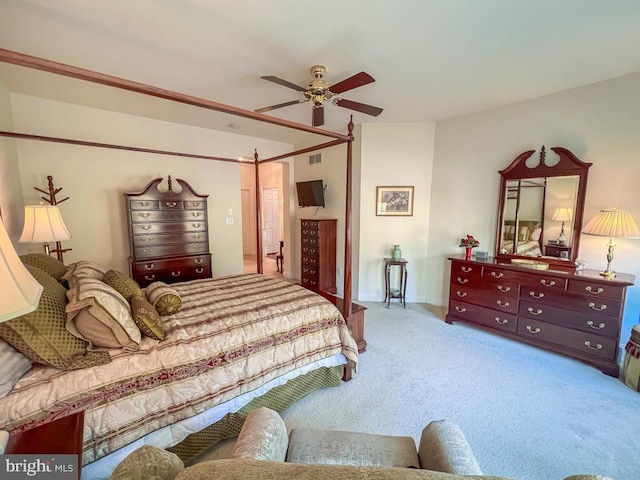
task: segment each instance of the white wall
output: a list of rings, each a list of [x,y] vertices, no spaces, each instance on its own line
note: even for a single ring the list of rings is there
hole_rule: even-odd
[[[148,182],[154,178],[170,176],[185,179],[199,194],[208,194],[210,251],[213,255],[214,275],[242,272],[242,254],[240,165],[233,163],[32,141],[18,140],[17,145],[20,170],[25,204],[38,203],[40,197],[33,187],[47,188],[47,175],[52,175],[56,186],[64,187],[59,197],[69,196],[70,200],[60,205],[65,222],[72,235],[72,240],[63,243],[63,247],[74,249],[65,255],[65,263],[85,259],[93,260],[107,267],[128,271],[129,246],[123,192],[141,191]],[[256,147],[264,158],[292,150],[290,145],[108,111],[67,104],[24,95],[11,94],[15,131],[44,135],[233,158],[252,155]],[[230,208],[233,212],[234,222],[231,226],[225,223]],[[32,246],[32,250],[40,250],[40,246]]]
[[[594,163],[589,172],[585,210],[585,223],[601,209],[609,207],[618,202],[640,223],[640,205],[638,192],[640,173],[640,74],[634,74],[584,87],[460,118],[439,122],[436,128],[435,156],[429,237],[427,302],[438,305],[447,305],[449,277],[447,255],[462,253],[458,243],[460,237],[471,233],[481,241],[480,248],[493,253],[497,215],[499,180],[498,170],[505,168],[520,153],[530,149],[559,146],[567,148],[583,161]],[[640,277],[640,240],[618,239],[613,268]],[[602,270],[606,267],[605,255],[607,239],[582,235],[580,242],[580,256],[587,261],[587,268]],[[621,342],[626,342],[631,326],[638,322],[640,309],[640,286],[637,282],[628,292]]]

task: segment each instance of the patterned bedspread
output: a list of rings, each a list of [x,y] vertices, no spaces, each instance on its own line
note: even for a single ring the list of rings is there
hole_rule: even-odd
[[[526,242],[518,242],[517,250],[517,254],[528,256],[542,256],[542,251],[541,251],[539,242],[531,240]],[[501,253],[512,254],[513,252],[513,240],[504,240],[501,249]]]
[[[66,372],[46,367],[35,367],[23,377],[11,393],[0,401],[0,428],[7,430],[23,430],[78,411],[85,411],[84,464],[89,463],[157,429],[194,415],[253,389],[283,374],[320,359],[342,353],[354,369],[357,362],[357,348],[339,311],[328,301],[305,288],[258,274],[245,274],[173,284],[183,300],[183,308],[171,317],[163,317],[167,338],[161,342],[144,337],[138,352],[111,351],[113,361],[108,365]]]

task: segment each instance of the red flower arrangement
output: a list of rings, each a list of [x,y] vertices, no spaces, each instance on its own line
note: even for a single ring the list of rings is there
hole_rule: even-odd
[[[478,247],[479,245],[479,241],[475,239],[472,235],[467,235],[466,238],[461,238],[459,247],[472,248]]]

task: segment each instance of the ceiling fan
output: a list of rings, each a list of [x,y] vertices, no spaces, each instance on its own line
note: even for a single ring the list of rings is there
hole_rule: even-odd
[[[365,72],[358,73],[333,85],[324,80],[326,68],[320,64],[312,67],[310,71],[314,78],[304,87],[295,84],[274,76],[262,76],[261,78],[295,90],[302,93],[304,98],[262,108],[254,111],[260,113],[288,106],[309,101],[313,103],[312,125],[316,127],[324,124],[324,102],[330,100],[336,105],[377,117],[384,110],[381,108],[337,97],[335,96],[349,90],[374,82],[376,80]]]

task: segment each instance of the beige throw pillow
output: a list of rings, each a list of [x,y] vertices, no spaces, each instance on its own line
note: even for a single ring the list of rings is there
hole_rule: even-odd
[[[155,480],[172,480],[185,468],[181,459],[175,454],[153,446],[145,445],[134,451],[125,458],[115,469],[108,480],[132,480],[136,479]]]

